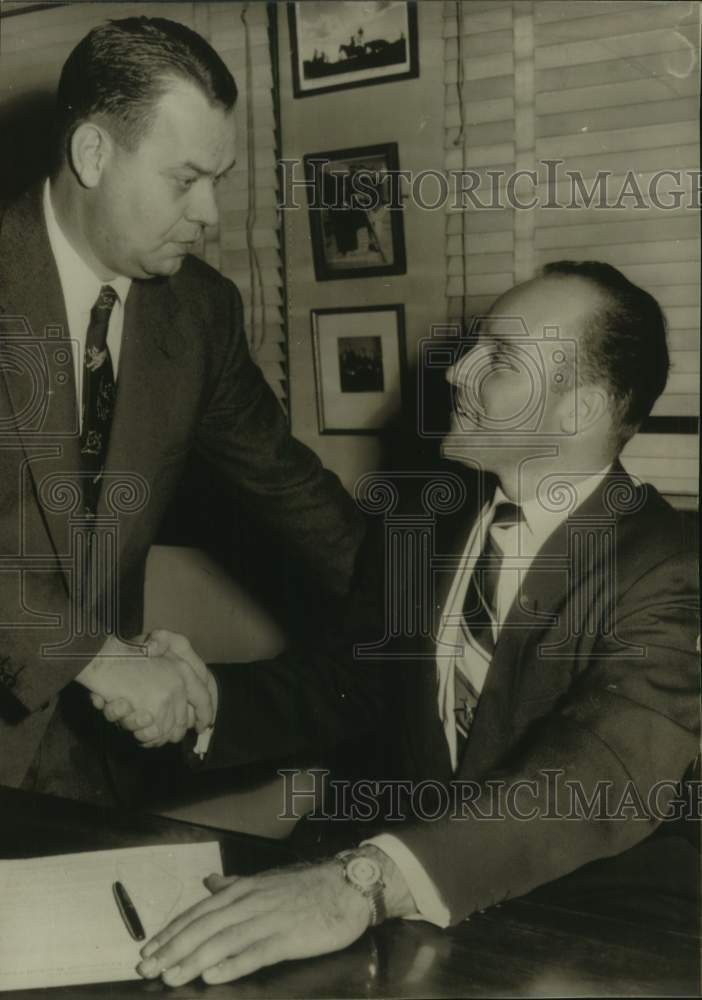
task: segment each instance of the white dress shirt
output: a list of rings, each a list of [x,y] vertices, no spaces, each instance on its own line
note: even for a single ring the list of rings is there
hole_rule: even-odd
[[[438,682],[438,711],[444,727],[453,770],[457,767],[457,742],[454,710],[454,680],[456,661],[460,657],[477,692],[482,690],[488,668],[482,657],[472,657],[467,646],[464,650],[460,635],[460,624],[471,575],[482,549],[497,506],[508,499],[499,486],[492,501],[484,506],[469,536],[442,613],[438,638],[442,649],[448,642],[456,651],[450,655],[437,656],[436,663]],[[493,634],[496,639],[535,556],[556,528],[566,520],[570,507],[553,511],[535,498],[521,504],[524,520],[512,526],[494,525],[491,530],[505,556],[501,567],[496,590],[497,617],[493,624]],[[418,911],[414,919],[422,919],[443,927],[449,926],[449,911],[427,873],[415,856],[396,835],[381,834],[364,842],[374,844],[392,858],[406,881]],[[593,492],[602,479],[611,470],[609,466],[595,475],[569,481],[573,488],[576,506],[580,506]]]
[[[49,242],[58,270],[67,316],[73,359],[79,421],[82,428],[82,384],[84,351],[91,310],[97,300],[101,287],[109,283],[115,291],[117,296],[110,318],[107,341],[112,362],[115,379],[117,378],[122,338],[125,305],[131,284],[131,278],[120,276],[103,280],[97,276],[72,246],[58,223],[51,200],[50,182],[47,178],[43,192],[43,207]]]

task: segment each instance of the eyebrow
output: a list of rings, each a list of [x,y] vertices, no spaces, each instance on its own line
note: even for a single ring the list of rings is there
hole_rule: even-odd
[[[221,177],[225,175],[233,168],[236,163],[236,157],[226,168],[213,176],[212,172],[204,169],[192,161],[185,161],[174,168],[175,170],[184,169],[191,170],[199,176],[212,176]]]
[[[473,335],[477,337],[488,337],[492,340],[495,340],[501,343],[504,342],[504,338],[499,334],[492,331],[487,328],[487,322],[490,318],[490,315],[481,318],[474,328]]]

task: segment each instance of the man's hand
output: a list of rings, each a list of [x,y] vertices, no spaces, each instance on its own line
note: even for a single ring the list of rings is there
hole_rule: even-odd
[[[244,878],[210,875],[204,882],[213,895],[185,912],[144,946],[138,971],[146,978],[155,978],[161,973],[165,983],[171,986],[181,985],[200,975],[208,983],[227,982],[283,960],[316,956],[344,948],[360,937],[370,922],[370,908],[363,896],[345,881],[340,863],[333,861],[312,866],[285,868]]]
[[[215,717],[210,685],[203,675],[210,674],[183,637],[175,636],[177,647],[183,649],[186,643],[192,658],[198,661],[194,667],[156,634],[146,644],[138,643],[128,644],[114,638],[109,639],[101,652],[76,679],[91,691],[93,704],[104,711],[110,721],[119,721],[133,732],[145,746],[158,746],[168,741],[177,742],[182,739],[188,727],[194,722],[199,731],[210,725]]]
[[[200,975],[208,983],[221,983],[236,979],[277,962],[320,955],[346,948],[363,933],[370,923],[370,904],[361,893],[346,881],[340,861],[330,861],[319,864],[271,870],[253,877],[233,878],[211,875],[204,882],[213,895],[194,906],[173,921],[142,948],[143,960],[137,968],[141,975],[152,979],[161,974],[165,983],[172,986],[181,985]],[[405,879],[390,857],[372,844],[363,848],[381,865],[387,917],[405,917],[417,912]]]
[[[186,725],[172,729],[168,734],[160,728],[156,719],[144,709],[138,708],[124,697],[107,703],[97,695],[92,696],[93,705],[104,714],[108,721],[117,723],[134,734],[135,738],[146,748],[161,746],[166,742],[179,742],[191,727],[199,733],[213,724],[217,709],[218,691],[214,678],[185,636],[166,630],[154,630],[146,637],[138,637],[151,657],[161,657],[172,663],[183,679],[188,700]],[[211,716],[198,710],[201,703],[199,697],[203,684],[208,691],[211,707]]]

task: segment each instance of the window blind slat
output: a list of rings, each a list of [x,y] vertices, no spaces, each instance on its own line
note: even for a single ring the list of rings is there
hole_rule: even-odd
[[[655,53],[688,52],[695,43],[696,27],[680,27],[676,30],[654,30],[623,35],[611,35],[604,39],[582,41],[552,45],[536,44],[535,59],[536,68],[540,70],[564,66],[573,66],[588,63],[596,63],[613,58],[622,59]]]
[[[675,3],[663,6],[652,5],[638,9],[634,18],[629,11],[602,12],[598,17],[572,18],[542,23],[539,27],[539,41],[541,45],[558,44],[574,40],[608,38],[614,35],[629,35],[634,25],[639,33],[660,29],[674,29],[688,21],[691,14],[694,19],[694,5],[682,6]]]
[[[698,122],[696,113],[688,120],[677,118],[664,124],[652,124],[642,127],[627,127],[614,130],[598,131],[593,128],[582,134],[562,134],[551,137],[541,137],[537,142],[537,155],[541,158],[562,158],[566,160],[570,157],[580,157],[582,162],[589,159],[592,155],[593,150],[597,150],[597,157],[620,151],[649,151],[656,149],[689,145],[692,134],[691,124]],[[638,156],[632,168],[639,169]]]
[[[543,0],[535,5],[534,14],[536,25],[572,18],[577,19],[584,17],[598,17],[610,13],[618,13],[625,10],[630,14],[638,15],[638,13],[650,7],[657,6],[665,7],[670,5],[670,0],[599,0],[595,3],[591,0],[569,0],[568,4],[564,4],[559,0]]]
[[[469,86],[470,102],[504,98],[513,98],[513,79],[511,74],[507,75],[492,75],[485,79],[472,79]],[[447,84],[445,88],[445,99],[447,106],[458,102],[456,83],[457,79],[457,64],[454,60],[450,84],[445,80]]]
[[[541,127],[539,116],[583,110],[601,109],[627,106],[632,108],[660,101],[666,101],[680,97],[696,98],[698,87],[694,74],[679,76],[668,75],[664,77],[652,77],[612,84],[594,84],[590,86],[544,91],[536,95],[537,126]]]
[[[610,106],[597,110],[597,104],[589,104],[581,109],[571,108],[565,113],[551,115],[545,114],[538,116],[536,125],[537,133],[540,137],[574,135],[585,132],[603,135],[615,128],[630,130],[638,126],[648,126],[679,122],[695,122],[698,116],[698,102],[696,98],[681,99],[679,95],[672,96],[668,95],[665,100],[634,103],[625,100],[620,107]]]
[[[494,100],[482,101],[472,101],[469,107],[465,109],[464,116],[467,125],[475,125],[483,123],[513,120],[514,114],[514,102],[512,98],[503,98]],[[458,102],[447,105],[445,112],[445,127],[458,127],[461,119]]]
[[[608,85],[628,81],[655,78],[667,79],[669,75],[676,79],[691,75],[695,78],[695,52],[687,47],[676,50],[680,56],[673,58],[669,52],[648,52],[644,60],[636,58],[612,58],[610,53],[603,53],[602,60],[584,64],[565,64],[549,69],[537,69],[536,74],[537,91],[546,91],[565,90],[596,85]]]
[[[604,209],[556,210],[539,209],[537,213],[538,219],[535,242],[537,248],[588,245],[611,242],[613,244],[635,242],[647,243],[655,240],[658,234],[662,241],[694,238],[697,234],[700,225],[693,213],[682,211],[676,214],[673,210],[649,214],[654,217],[642,218],[643,213],[634,209],[621,211]],[[584,217],[589,220],[584,223],[578,222]],[[597,222],[600,217],[608,221]]]
[[[469,23],[464,28],[464,34],[475,35],[510,28],[512,24],[512,12],[511,5],[496,5],[491,9],[471,12]],[[443,31],[444,37],[458,37],[458,28],[454,12],[445,17]]]

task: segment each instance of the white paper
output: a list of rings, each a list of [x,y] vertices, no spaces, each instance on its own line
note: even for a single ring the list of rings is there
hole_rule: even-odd
[[[139,951],[145,942],[132,940],[116,906],[112,886],[118,880],[125,886],[141,920],[148,939],[182,911],[209,895],[201,880],[211,872],[222,873],[220,849],[217,842],[192,844],[160,845],[18,860],[0,860],[0,991],[5,990],[139,979],[135,968],[140,959]]]

